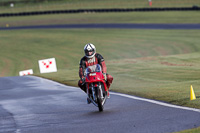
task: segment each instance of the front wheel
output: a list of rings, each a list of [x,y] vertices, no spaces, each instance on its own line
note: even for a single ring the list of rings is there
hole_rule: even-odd
[[[99,111],[100,112],[102,112],[103,111],[103,107],[101,98],[99,97],[98,96],[97,100]]]
[[[97,88],[96,90],[97,94],[96,92],[97,96],[97,102],[99,110],[99,112],[102,112],[104,108],[103,108],[101,94],[100,89]]]

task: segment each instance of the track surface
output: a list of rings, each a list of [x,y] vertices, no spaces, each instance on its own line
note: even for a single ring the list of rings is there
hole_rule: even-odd
[[[116,24],[74,24],[56,25],[42,25],[28,26],[10,27],[0,27],[0,30],[11,30],[28,29],[53,29],[58,28],[63,29],[68,28],[66,29],[73,28],[106,28],[113,29],[111,28],[126,29],[198,29],[199,31],[200,27],[200,24],[126,24],[128,23],[120,24],[122,23],[118,24],[114,23]]]
[[[200,126],[200,110],[194,111],[163,106],[144,101],[132,99],[125,96],[119,96],[118,94],[111,92],[111,98],[106,102],[104,112],[98,112],[98,108],[91,104],[87,106],[86,101],[86,96],[79,88],[66,86],[52,81],[32,76],[26,76],[24,77],[8,77],[0,78],[0,132],[3,133],[72,133],[100,133],[104,132],[115,133],[160,133],[173,132],[193,128]]]

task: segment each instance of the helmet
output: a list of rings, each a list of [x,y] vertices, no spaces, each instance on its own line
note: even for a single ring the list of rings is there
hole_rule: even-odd
[[[90,58],[94,57],[95,53],[96,55],[96,49],[94,45],[90,43],[89,43],[85,45],[84,49],[85,55],[87,58]],[[92,52],[91,56],[90,54],[89,56],[89,52]]]

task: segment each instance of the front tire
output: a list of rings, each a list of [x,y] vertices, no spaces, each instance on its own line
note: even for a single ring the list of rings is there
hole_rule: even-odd
[[[100,90],[97,88],[96,90],[97,94],[96,92],[97,96],[97,102],[99,110],[99,112],[102,112],[104,108],[103,107],[102,103],[101,94]]]
[[[97,100],[98,104],[99,112],[102,112],[104,108],[103,107],[101,98],[98,97]]]

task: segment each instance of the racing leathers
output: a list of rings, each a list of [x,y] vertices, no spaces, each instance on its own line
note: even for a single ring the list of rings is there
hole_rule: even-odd
[[[79,75],[80,79],[78,83],[78,86],[86,93],[87,93],[85,81],[85,76],[87,75],[84,75],[85,70],[88,66],[97,65],[95,64],[100,64],[101,68],[102,66],[102,71],[105,76],[106,74],[106,80],[107,78],[106,83],[109,90],[109,88],[113,80],[113,77],[111,75],[107,74],[107,70],[106,65],[104,59],[100,54],[96,53],[95,56],[91,57],[93,58],[88,58],[85,56],[80,60]]]

